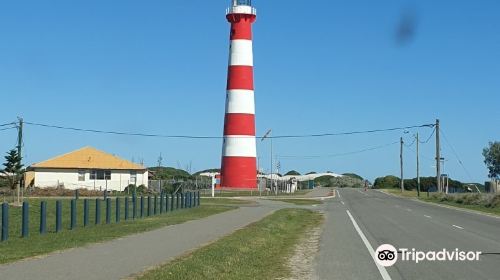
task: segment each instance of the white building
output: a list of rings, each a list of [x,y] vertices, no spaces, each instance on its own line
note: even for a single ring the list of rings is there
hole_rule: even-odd
[[[92,190],[112,190],[123,191],[130,184],[148,186],[148,172],[145,167],[117,157],[113,155],[103,152],[91,147],[85,147],[83,148],[30,166],[26,175],[26,186],[43,187],[59,187],[63,186],[67,189],[77,189],[84,188]]]

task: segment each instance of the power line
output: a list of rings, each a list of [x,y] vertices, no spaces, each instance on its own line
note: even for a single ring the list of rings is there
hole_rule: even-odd
[[[29,122],[24,122],[25,124],[35,126],[65,130],[94,133],[105,134],[129,136],[147,137],[166,138],[189,139],[224,139],[224,137],[218,136],[205,136],[183,135],[168,135],[158,134],[140,133],[124,132],[93,129],[86,129],[80,128],[46,124]],[[311,138],[324,137],[348,135],[364,134],[368,134],[380,132],[386,132],[410,129],[415,128],[434,127],[434,124],[426,124],[422,125],[417,125],[411,126],[380,129],[357,131],[333,133],[312,134],[296,135],[288,135],[268,136],[267,138],[279,139],[296,138]],[[252,138],[255,136],[237,136],[241,138]],[[262,137],[256,136],[260,139]]]
[[[16,127],[8,127],[6,128],[1,128],[0,131],[4,131],[12,129],[16,129]]]
[[[449,146],[457,160],[462,167],[469,178],[469,179],[472,183],[473,180],[470,174],[466,168],[462,161],[458,155],[458,154],[454,148],[451,144],[446,136],[446,135],[442,129],[440,129],[440,131],[444,137],[446,144]]]
[[[419,143],[423,144],[427,144],[431,139],[436,131],[435,126],[432,132],[426,141],[419,141]]]
[[[328,158],[344,156],[352,155],[366,152],[380,149],[400,143],[399,141],[395,142],[394,142],[386,144],[373,147],[367,148],[360,150],[350,152],[333,154],[327,155],[313,155],[307,156],[287,155],[282,155],[278,156],[281,158],[288,159],[309,159],[324,158]]]
[[[9,125],[13,125],[17,124],[14,122],[10,122],[12,123],[1,124],[0,127],[9,126]]]

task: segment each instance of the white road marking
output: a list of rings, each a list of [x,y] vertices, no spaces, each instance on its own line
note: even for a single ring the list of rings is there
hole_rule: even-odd
[[[340,202],[344,205],[346,204],[342,201]]]
[[[455,225],[451,225],[454,227],[460,229],[465,229],[463,227]]]
[[[367,196],[369,195],[363,192],[358,189],[357,191],[362,194],[366,196]]]
[[[428,215],[424,215],[424,217],[428,218],[432,218],[432,217]]]
[[[375,258],[375,252],[373,248],[369,242],[364,234],[359,227],[357,223],[349,211],[350,210],[346,210],[347,213],[352,222],[354,227],[361,238],[364,244],[368,250],[381,275],[384,280],[391,280],[391,278],[386,269],[382,266],[378,264]]]
[[[342,198],[339,191],[337,190],[339,189],[336,190],[339,198],[340,200]]]

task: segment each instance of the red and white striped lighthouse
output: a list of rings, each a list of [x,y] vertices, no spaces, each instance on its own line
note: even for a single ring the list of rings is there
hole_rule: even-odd
[[[226,10],[226,18],[231,24],[229,65],[228,69],[227,84],[226,106],[221,171],[221,184],[223,188],[252,189],[257,188],[257,175],[255,125],[255,109],[253,75],[252,25],[256,19],[256,9],[252,7],[251,0],[232,0],[232,6]]]

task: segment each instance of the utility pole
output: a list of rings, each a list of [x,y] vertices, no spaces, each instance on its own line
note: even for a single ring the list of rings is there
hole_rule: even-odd
[[[436,179],[438,193],[442,191],[441,182],[441,164],[440,145],[440,120],[436,118],[436,123],[435,127],[436,131]]]
[[[158,159],[158,168],[157,172],[160,173],[162,165],[162,159],[163,161],[162,154],[161,152]],[[162,183],[161,176],[158,176],[159,182],[159,191],[161,194],[162,190]]]
[[[400,165],[401,177],[401,181],[400,185],[401,187],[401,192],[405,191],[404,190],[404,185],[403,162],[403,147],[404,143],[403,138],[402,136],[400,139]]]
[[[20,160],[20,164],[22,164],[22,153],[23,133],[23,119],[20,117],[18,117],[19,124],[18,125],[18,137],[17,150],[18,156]],[[17,185],[17,204],[20,205],[20,191],[23,181],[22,177],[20,178],[18,178]]]
[[[417,163],[417,196],[420,197],[420,174],[419,169],[420,171],[419,164],[419,134],[417,131],[416,138],[416,157]]]

